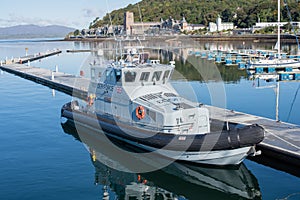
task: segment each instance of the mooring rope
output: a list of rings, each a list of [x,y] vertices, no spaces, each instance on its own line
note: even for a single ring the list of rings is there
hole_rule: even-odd
[[[278,136],[273,133],[271,133],[271,132],[266,130],[266,132],[267,132],[280,140],[294,147],[295,147],[295,148],[300,150],[300,147],[284,139],[279,136]]]
[[[294,96],[290,109],[288,114],[287,121],[289,121],[292,109],[294,105],[295,101],[297,97],[298,92],[300,88],[300,83],[299,85]]]

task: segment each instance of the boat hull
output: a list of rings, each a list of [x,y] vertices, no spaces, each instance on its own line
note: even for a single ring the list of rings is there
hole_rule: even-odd
[[[70,102],[69,104],[64,105],[61,111],[61,116],[73,121],[76,124],[94,129],[102,129],[105,134],[112,138],[122,141],[150,152],[152,151],[159,152],[159,154],[172,159],[179,160],[188,161],[197,163],[217,165],[236,165],[241,163],[246,156],[255,153],[253,146],[262,141],[264,137],[264,132],[263,128],[257,125],[248,126],[238,129],[228,131],[223,129],[221,130],[206,134],[182,135],[184,134],[168,134],[157,131],[151,131],[118,122],[112,119],[104,118],[94,115],[71,109],[70,106]]]
[[[190,151],[182,152],[175,151],[160,149],[156,149],[148,146],[142,145],[138,145],[144,149],[146,149],[152,151],[159,151],[160,154],[166,157],[176,160],[186,161],[195,163],[211,165],[237,165],[241,163],[248,155],[252,155],[255,151],[255,150],[253,146],[234,149],[227,150],[213,151],[208,151],[188,152]]]

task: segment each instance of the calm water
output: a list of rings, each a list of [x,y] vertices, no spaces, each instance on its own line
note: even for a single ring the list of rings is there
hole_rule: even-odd
[[[218,169],[189,165],[181,163],[175,163],[161,170],[142,174],[134,174],[116,171],[105,166],[99,160],[106,159],[93,144],[100,139],[88,134],[89,139],[85,140],[85,144],[76,139],[76,131],[69,127],[62,127],[60,117],[60,109],[63,104],[71,100],[71,97],[59,92],[54,92],[49,88],[1,71],[0,78],[0,154],[0,199],[103,199],[103,193],[108,192],[109,199],[120,199],[127,198],[129,194],[144,195],[137,190],[147,188],[147,194],[152,195],[156,194],[157,199],[167,196],[177,199],[282,199],[300,199],[300,179],[290,174],[247,160],[237,169]],[[258,81],[248,81],[243,73],[238,79],[233,78],[225,83],[225,88],[228,108],[271,118],[275,118],[275,94],[273,88],[257,89]],[[78,48],[85,49],[90,47],[88,43],[58,42],[12,41],[1,41],[0,46],[0,58],[25,55],[25,48],[29,48],[28,53],[44,52],[49,49],[58,48],[62,50]],[[300,95],[297,91],[299,83],[281,83],[280,100],[280,119],[300,125]],[[53,69],[58,65],[60,70],[68,73],[79,74],[80,68],[88,62],[89,53],[69,54],[65,53],[49,58],[31,65]],[[183,88],[190,87],[196,91],[196,97],[198,101],[211,104],[210,96],[206,84],[196,80],[186,82],[182,81],[173,81],[174,86],[185,96]],[[260,86],[267,86],[273,83],[260,82]],[[94,152],[95,157],[91,156],[90,152]]]

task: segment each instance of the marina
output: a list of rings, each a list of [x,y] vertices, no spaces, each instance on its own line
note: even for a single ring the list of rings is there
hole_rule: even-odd
[[[0,69],[0,81],[2,109],[0,109],[1,131],[0,149],[3,154],[0,159],[2,170],[0,174],[2,179],[0,193],[7,199],[40,199],[41,194],[46,199],[62,198],[83,199],[93,199],[109,195],[112,199],[117,198],[121,199],[127,195],[137,195],[151,186],[153,192],[156,187],[159,195],[165,194],[182,199],[198,199],[200,192],[203,197],[210,199],[268,199],[297,198],[299,189],[299,169],[296,165],[276,160],[276,155],[267,156],[267,151],[263,150],[262,155],[254,157],[254,161],[246,159],[238,169],[208,167],[199,165],[191,166],[179,162],[167,168],[155,172],[138,174],[132,173],[120,173],[115,176],[111,169],[102,170],[101,163],[115,163],[114,157],[103,157],[102,145],[98,145],[99,141],[91,131],[83,131],[92,139],[87,141],[83,134],[79,135],[82,143],[77,140],[76,132],[61,126],[60,118],[61,106],[72,99],[69,94],[56,90],[26,79]],[[73,54],[64,53],[66,49],[84,49],[92,48],[86,43],[66,43],[62,42],[36,43],[12,43],[1,45],[1,58],[12,55],[16,56],[24,54],[24,47],[28,47],[33,52],[45,52],[49,49],[61,49],[62,53],[57,56],[52,56],[23,65],[14,64],[18,68],[33,67],[36,74],[44,69],[49,70],[45,79],[51,80],[51,72],[58,72],[70,77],[70,81],[76,78],[80,80],[86,79],[79,74],[84,67],[79,68],[79,63],[86,67],[93,61],[86,52]],[[220,71],[227,70],[225,74],[221,74],[225,82],[229,109],[227,115],[236,115],[230,110],[238,110],[244,113],[252,113],[252,116],[266,116],[263,118],[273,118],[273,105],[274,93],[271,89],[260,90],[253,87],[253,81],[245,79],[245,72],[234,67],[219,67]],[[282,82],[281,87],[281,104],[280,119],[299,124],[297,109],[299,105],[297,100],[289,118],[286,115],[289,108],[285,103],[289,103],[296,86],[297,82]],[[196,74],[187,63],[181,68],[181,60],[176,57],[176,64],[177,70],[188,78],[188,84],[192,85],[200,96],[199,100],[210,106],[209,96],[205,89],[205,83],[200,82],[198,76],[190,76],[182,70],[186,69]],[[131,181],[138,181],[133,185],[120,183],[120,179],[124,182],[127,176],[137,177]],[[188,88],[183,82],[175,80],[171,83],[177,87],[183,84],[183,88]],[[54,76],[55,81],[66,79],[62,77]],[[199,58],[198,62],[204,62],[209,65],[205,60]],[[157,51],[153,51],[153,57],[156,59]],[[169,55],[162,52],[160,56]],[[178,87],[178,91],[186,91]],[[158,44],[148,45],[158,47]],[[155,194],[149,191],[145,194]],[[85,82],[79,80],[77,84]],[[228,76],[228,73],[237,76]],[[253,102],[248,105],[244,102]],[[222,108],[220,112],[224,115]],[[137,186],[141,191],[136,190]],[[263,81],[259,84],[263,86]]]
[[[272,61],[272,59],[277,59],[279,55],[275,52],[277,51],[265,50],[242,49],[236,50],[230,50],[226,51],[218,50],[211,50],[190,52],[191,55],[194,55],[213,62],[218,63],[224,64],[227,66],[233,65],[234,66],[238,66],[239,69],[254,69],[258,73],[266,72],[271,73],[277,71],[287,71],[296,69],[300,69],[300,65],[296,65],[290,66],[286,65],[280,66],[272,66],[267,64],[263,65],[263,64],[256,66],[255,67],[248,63],[251,61],[264,60],[268,59],[268,60]],[[297,61],[300,60],[300,55],[286,55],[286,53],[281,53],[280,56],[284,59],[289,59]]]
[[[225,110],[217,107],[207,106],[209,110],[213,113],[215,118],[220,119],[226,118],[229,121],[242,124],[257,124],[265,128],[266,133],[265,138],[262,143],[258,144],[258,147],[263,150],[262,153],[265,151],[271,152],[267,154],[275,158],[280,162],[288,163],[294,166],[300,166],[300,127],[296,125],[247,114],[231,110]],[[90,83],[90,80],[86,78],[56,71],[48,70],[43,68],[39,68],[22,64],[7,64],[1,66],[1,70],[5,71],[35,82],[49,87],[59,91],[85,99],[87,98],[87,89]],[[225,112],[227,116],[223,116]]]
[[[0,51],[0,198],[7,200],[67,200],[197,200],[201,199],[218,200],[300,200],[300,32],[299,1],[275,0],[258,1],[252,0],[226,1],[160,1],[156,0],[90,1],[79,0],[72,4],[66,1],[36,2],[29,0],[16,3],[5,1],[1,4]]]
[[[279,81],[299,81],[300,79],[300,71],[296,70],[298,71],[292,71],[280,72],[278,73],[279,77]]]

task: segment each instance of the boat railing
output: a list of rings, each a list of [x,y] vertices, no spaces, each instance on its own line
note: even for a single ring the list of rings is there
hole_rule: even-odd
[[[156,126],[150,125],[148,124],[150,123],[138,122],[132,121],[132,125],[139,126],[140,128],[144,128],[148,130],[150,129],[156,131],[167,133],[178,133],[178,134],[182,133],[187,134],[192,133],[190,132],[193,128],[193,123],[189,123],[178,125],[163,126],[158,124]]]

